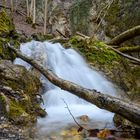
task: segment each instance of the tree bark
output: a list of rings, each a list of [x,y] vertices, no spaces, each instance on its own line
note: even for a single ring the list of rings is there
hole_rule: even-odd
[[[27,17],[30,17],[29,6],[29,0],[26,0],[26,4],[27,12]]]
[[[30,64],[45,76],[50,82],[64,90],[66,90],[79,97],[93,104],[102,109],[106,109],[107,110],[118,114],[131,121],[132,122],[138,124],[136,125],[140,125],[140,106],[139,106],[135,104],[130,101],[129,102],[109,95],[103,94],[93,89],[94,90],[87,89],[80,86],[74,83],[64,80],[60,78],[56,75],[52,73],[53,72],[44,68],[40,65],[34,60],[24,55],[19,51],[9,45],[8,44],[8,48],[15,52],[17,56],[18,57]]]
[[[14,5],[13,0],[10,0],[11,7],[11,11],[13,14],[14,10]]]
[[[140,35],[140,25],[136,26],[122,33],[114,38],[108,43],[106,44],[113,45],[119,45],[124,42],[132,38]]]
[[[36,0],[33,0],[33,24],[35,27],[36,17]]]
[[[132,47],[124,47],[117,49],[121,52],[126,53],[134,53],[132,52],[136,53],[134,52],[140,52],[140,46],[134,46]]]
[[[48,0],[45,0],[44,15],[44,36],[47,32],[46,28],[47,24],[47,19],[48,7],[47,9],[48,5]]]

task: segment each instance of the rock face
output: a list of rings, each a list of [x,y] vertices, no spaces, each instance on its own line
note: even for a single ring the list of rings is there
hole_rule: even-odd
[[[45,115],[45,111],[42,110],[39,105],[39,102],[37,102],[37,97],[36,97],[39,92],[41,85],[41,84],[38,78],[34,76],[29,72],[22,66],[12,64],[10,61],[5,60],[1,60],[0,63],[0,74],[1,82],[0,80],[1,90],[2,94],[0,94],[0,100],[2,107],[3,105],[5,109],[2,111],[0,115],[4,115],[3,114],[10,120],[14,120],[15,125],[16,124],[25,125],[35,122],[36,122],[37,116],[41,116]]]
[[[98,39],[102,40],[106,40],[109,38],[115,37],[115,36],[128,29],[140,24],[140,9],[139,4],[140,6],[140,1],[132,0],[127,1],[119,0],[112,1],[102,0],[81,0],[79,1],[75,1],[75,3],[71,6],[70,10],[71,10],[70,14],[70,18],[71,28],[73,32],[77,31],[77,30],[85,34],[92,36],[95,34],[97,35]],[[135,43],[138,43],[137,39],[136,41],[135,39]]]

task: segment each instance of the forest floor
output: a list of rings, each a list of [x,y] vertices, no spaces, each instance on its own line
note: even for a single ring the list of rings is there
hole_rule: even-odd
[[[17,7],[15,12],[13,13],[11,13],[10,6],[10,0],[7,0],[6,7],[8,8],[6,8],[8,13],[9,13],[13,20],[13,22],[15,26],[16,31],[22,33],[23,33],[27,36],[31,36],[32,34],[37,33],[43,32],[43,25],[39,24],[36,25],[36,28],[34,28],[33,29],[32,24],[28,24],[26,21],[27,17],[26,16],[26,11],[24,6],[23,8],[23,3],[20,1],[18,1],[17,6],[14,7]],[[3,4],[0,0],[0,9],[2,9],[2,6]]]

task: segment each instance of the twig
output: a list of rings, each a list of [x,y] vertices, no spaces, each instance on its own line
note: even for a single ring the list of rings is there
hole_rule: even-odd
[[[56,29],[56,33],[57,32],[62,36],[65,38],[67,38],[67,36],[63,34],[60,30]]]
[[[70,110],[68,106],[68,105],[64,99],[62,99],[65,104],[67,109],[72,117],[74,121],[81,129],[86,129],[84,130],[90,131],[88,129],[82,126],[78,123],[73,115]]]
[[[79,32],[76,32],[76,34],[82,37],[86,38],[90,38],[90,37],[83,34]]]
[[[106,45],[107,48],[109,48],[118,54],[130,60],[135,61],[139,64],[140,64],[140,59],[133,57],[129,55],[125,54],[114,48],[110,46]]]

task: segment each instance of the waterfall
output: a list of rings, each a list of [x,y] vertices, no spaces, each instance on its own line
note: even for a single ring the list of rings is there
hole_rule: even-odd
[[[23,44],[22,44],[20,48],[22,53],[35,59],[36,60],[47,69],[49,69],[59,77],[72,82],[73,82],[82,86],[89,89],[95,89],[100,92],[112,95],[112,96],[116,96],[116,89],[115,89],[113,84],[106,79],[105,79],[103,75],[96,71],[90,68],[81,55],[73,49],[70,48],[68,49],[63,48],[59,43],[53,44],[49,42],[43,42],[31,41],[31,42]],[[48,128],[52,130],[53,130],[59,127],[69,125],[70,123],[74,123],[72,118],[69,113],[63,101],[64,100],[68,105],[75,118],[82,115],[88,115],[89,117],[92,121],[94,125],[94,127],[102,127],[107,123],[112,123],[113,113],[100,109],[93,105],[79,98],[74,95],[55,86],[42,76],[40,78],[45,87],[45,92],[43,96],[43,98],[45,103],[46,104],[42,105],[46,110],[48,114],[45,119],[40,119],[39,118],[38,123],[40,126],[44,131],[44,132],[48,131]],[[23,65],[28,69],[32,68],[31,67],[30,65],[20,59],[16,59],[15,62],[17,64]]]

